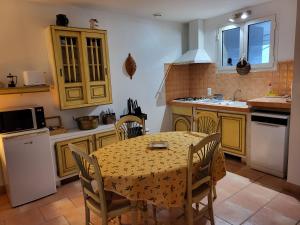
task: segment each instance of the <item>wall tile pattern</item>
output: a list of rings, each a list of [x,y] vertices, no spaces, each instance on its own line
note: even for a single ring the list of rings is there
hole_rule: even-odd
[[[245,76],[241,76],[236,73],[228,74],[217,73],[217,69],[215,64],[196,64],[172,66],[166,81],[166,99],[169,101],[175,98],[189,96],[196,96],[194,97],[206,96],[208,87],[212,88],[213,94],[218,93],[222,93],[226,99],[231,99],[235,90],[241,89],[241,93],[238,93],[237,98],[239,99],[246,100],[265,96],[269,89],[268,87],[271,82],[272,86],[272,91],[279,95],[291,95],[291,88],[294,72],[294,65],[293,61],[285,61],[283,62],[279,62],[275,71],[270,71],[252,72]]]

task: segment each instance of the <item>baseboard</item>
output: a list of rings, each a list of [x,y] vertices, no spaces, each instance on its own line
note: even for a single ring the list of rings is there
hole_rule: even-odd
[[[6,191],[5,186],[0,186],[0,195],[2,195],[6,193]]]

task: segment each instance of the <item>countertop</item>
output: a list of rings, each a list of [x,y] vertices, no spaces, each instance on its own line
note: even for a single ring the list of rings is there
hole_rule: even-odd
[[[286,100],[288,99],[287,98],[281,97],[261,97],[263,98],[259,98],[248,100],[247,103],[249,107],[256,107],[265,108],[284,109],[290,109],[291,107],[291,102]]]
[[[95,134],[97,133],[110,131],[114,130],[114,124],[110,124],[106,125],[99,125],[96,129],[86,130],[80,130],[77,128],[68,130],[66,133],[59,134],[50,136],[50,140],[53,142],[59,141],[67,139],[81,137]]]
[[[194,107],[203,108],[219,110],[233,111],[242,112],[250,112],[250,107],[248,106],[239,107],[235,106],[217,105],[213,104],[204,103],[200,103],[182,102],[171,101],[167,104],[170,105],[177,106],[190,107]]]

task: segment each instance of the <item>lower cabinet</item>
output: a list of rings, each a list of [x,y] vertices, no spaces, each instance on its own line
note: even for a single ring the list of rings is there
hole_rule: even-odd
[[[77,168],[70,150],[68,146],[69,143],[73,144],[77,146],[84,151],[89,154],[93,151],[93,136],[84,136],[86,137],[82,137],[65,141],[59,142],[56,143],[56,153],[58,176],[62,177],[77,173]]]
[[[246,154],[246,115],[238,114],[224,113],[220,113],[217,115],[219,115],[221,122],[221,135],[222,133],[221,145],[224,152],[240,156],[245,156]]]
[[[72,155],[68,146],[69,143],[73,144],[77,146],[88,154],[89,154],[96,150],[109,144],[113,143],[117,141],[115,131],[107,131],[109,132],[104,132],[92,135],[67,140],[59,142],[56,142],[55,147],[56,153],[57,173],[60,178],[63,178],[70,175],[77,175],[77,168],[74,160],[73,159]]]
[[[100,133],[95,135],[95,150],[96,150],[105,146],[116,142],[117,141],[116,132],[114,131],[109,131],[111,132]]]

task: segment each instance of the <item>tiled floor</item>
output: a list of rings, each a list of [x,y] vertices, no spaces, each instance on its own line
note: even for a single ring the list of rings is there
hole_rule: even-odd
[[[278,178],[250,169],[243,164],[233,159],[227,159],[227,176],[218,183],[217,187],[218,197],[214,204],[215,221],[217,225],[233,225],[237,224],[252,225],[300,225],[300,191],[299,187],[295,187]],[[83,202],[81,194],[81,188],[79,182],[74,182],[58,188],[58,193],[45,198],[17,208],[11,208],[6,195],[0,196],[0,225],[84,225],[84,213]],[[169,210],[163,209],[159,209],[158,216],[158,220],[164,224],[177,225],[185,225],[183,218],[177,219],[182,213],[181,209],[175,209]],[[196,225],[207,225],[211,223],[205,218],[195,222]],[[130,224],[130,215],[126,215],[122,217],[123,224]],[[93,221],[100,225],[100,219],[94,216]]]

